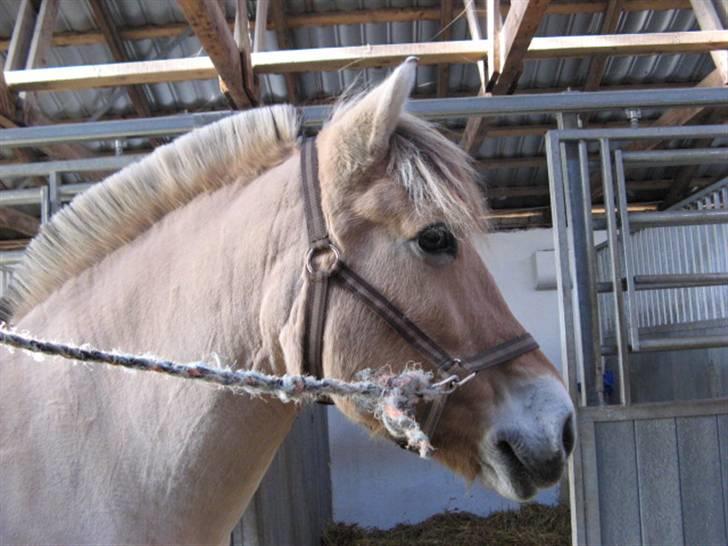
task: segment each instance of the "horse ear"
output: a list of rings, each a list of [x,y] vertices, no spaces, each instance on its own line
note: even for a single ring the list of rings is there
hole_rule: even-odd
[[[350,107],[335,115],[329,125],[322,133],[326,133],[325,137],[333,146],[332,150],[338,157],[337,163],[342,167],[341,160],[345,157],[349,172],[366,169],[382,158],[389,146],[389,141],[396,127],[412,88],[415,80],[417,58],[409,57],[383,82]]]

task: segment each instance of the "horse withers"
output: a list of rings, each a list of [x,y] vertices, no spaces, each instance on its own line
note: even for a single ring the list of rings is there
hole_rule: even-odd
[[[13,325],[36,336],[188,361],[217,355],[234,366],[277,374],[300,374],[304,369],[306,305],[316,280],[306,270],[304,258],[309,246],[300,178],[300,120],[294,107],[276,106],[246,111],[185,135],[90,189],[54,216],[30,244],[9,292]],[[0,542],[73,543],[224,542],[255,491],[299,408],[274,400],[253,399],[182,380],[58,362],[38,363],[24,353],[3,354],[0,366]],[[508,307],[469,239],[483,229],[482,198],[466,154],[426,123],[403,112],[414,81],[416,63],[410,59],[374,90],[339,105],[316,139],[321,209],[329,237],[347,264],[450,355],[474,355],[525,334]],[[558,481],[573,444],[573,406],[556,370],[540,351],[533,350],[483,371],[448,398],[432,436],[436,459],[470,480],[479,480],[510,499],[525,500]],[[320,354],[323,376],[352,379],[363,369],[387,366],[396,372],[415,362],[435,372],[435,365],[348,290],[329,290]],[[351,401],[334,400],[340,411],[377,434],[386,434],[378,420]],[[426,419],[430,408],[422,402],[417,418]]]

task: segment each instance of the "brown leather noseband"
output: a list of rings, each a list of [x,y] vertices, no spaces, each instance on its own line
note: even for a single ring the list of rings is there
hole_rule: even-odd
[[[462,359],[453,357],[441,347],[377,290],[348,267],[335,244],[330,240],[321,202],[320,185],[318,173],[318,162],[315,139],[305,139],[301,151],[301,175],[305,214],[310,246],[305,259],[305,267],[310,280],[305,306],[305,320],[303,344],[303,372],[319,378],[323,377],[322,352],[329,286],[331,281],[346,289],[378,315],[409,344],[435,365],[439,373],[452,372],[459,369],[467,374],[476,373],[509,361],[538,348],[537,342],[528,334],[507,341],[470,357]],[[432,437],[445,405],[446,397],[442,396],[433,402],[422,430]],[[326,253],[332,254],[333,263],[325,267],[318,267],[316,257]]]

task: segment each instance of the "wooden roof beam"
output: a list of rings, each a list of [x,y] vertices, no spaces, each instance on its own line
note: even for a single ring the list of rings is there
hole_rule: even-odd
[[[22,0],[11,40],[11,46],[8,53],[8,60],[12,65],[40,70],[39,65],[45,63],[45,57],[50,46],[54,23],[58,12],[58,0],[42,0],[38,12],[30,0]],[[2,127],[9,128],[52,123],[40,110],[32,96],[17,96],[5,80],[4,63],[0,62],[0,123]],[[92,152],[81,144],[55,144],[37,147],[49,157],[61,159],[89,157]],[[27,162],[35,159],[34,153],[27,149],[15,149],[14,154],[17,159]],[[44,179],[36,179],[36,183],[45,183]],[[32,72],[33,70],[21,70],[21,72]]]
[[[224,92],[234,107],[241,109],[250,107],[253,101],[245,92],[243,64],[238,47],[235,41],[219,4],[214,0],[178,0],[178,4],[209,57],[224,86]]]
[[[270,0],[270,14],[276,34],[278,49],[283,50],[290,50],[289,32],[284,2],[283,0]],[[293,74],[288,73],[284,75],[288,102],[295,104],[299,101],[296,79]]]
[[[26,67],[27,56],[33,36],[36,18],[37,13],[30,0],[21,0],[9,45],[5,66],[6,70],[21,70]]]
[[[256,74],[337,70],[344,67],[357,68],[390,66],[398,64],[409,56],[418,56],[421,64],[459,63],[476,62],[483,59],[488,46],[488,40],[435,42],[271,51],[251,53],[252,64]],[[66,90],[147,83],[154,83],[215,78],[218,73],[210,57],[186,58],[27,70],[5,71],[6,84],[12,91]],[[598,54],[623,55],[686,52],[704,52],[728,47],[728,31],[697,31],[691,32],[640,34],[633,35],[544,37],[533,39],[527,58],[549,58]]]
[[[495,58],[489,59],[489,80],[485,87],[494,95],[501,95],[513,92],[523,69],[523,63],[540,22],[546,13],[551,0],[511,0],[511,7],[501,27],[497,19],[499,15],[492,8],[488,14],[489,19],[488,28],[493,30],[494,35],[489,37],[490,51]],[[462,142],[463,147],[469,154],[475,154],[480,148],[488,130],[489,122],[486,118],[473,117],[468,120]],[[491,3],[491,7],[497,4]]]
[[[35,22],[35,26],[29,48],[25,65],[26,69],[30,69],[47,66],[47,54],[52,45],[53,32],[59,9],[59,0],[42,0],[38,12]]]
[[[453,13],[453,0],[441,0],[439,19],[440,23],[440,31],[437,36],[440,41],[448,41],[452,39]],[[448,95],[449,87],[449,64],[443,63],[437,66],[436,95],[439,97],[444,97]]]
[[[36,235],[40,227],[40,221],[35,217],[9,207],[0,207],[0,228],[11,230],[19,234],[32,237]]]
[[[712,0],[691,0],[696,18],[702,31],[711,31],[718,32],[725,30]],[[689,124],[707,113],[708,109],[704,107],[695,107],[691,108],[677,108],[666,110],[652,126],[677,126]],[[710,50],[716,68],[696,86],[700,87],[718,87],[728,85],[728,50]],[[681,177],[674,190],[669,193],[667,201],[673,201],[682,190],[687,187],[691,173],[687,171],[685,175]],[[653,149],[660,145],[661,140],[637,142],[629,148],[635,150],[646,150]]]
[[[714,30],[724,30],[724,26],[721,20],[715,4],[715,0],[691,0],[692,9],[701,29],[705,31]],[[721,84],[724,85],[728,84],[728,50],[716,50],[711,52],[711,55],[717,70],[718,70],[721,78]]]
[[[597,90],[601,83],[606,67],[608,57],[603,55],[597,55],[592,58],[583,90],[590,91]],[[600,26],[600,34],[612,34],[616,32],[622,10],[624,0],[609,0],[608,7],[604,14],[604,17]]]
[[[247,0],[236,0],[236,15],[233,28],[233,34],[234,40],[237,45],[242,65],[243,79],[243,84],[246,94],[254,106],[258,103],[259,95],[258,79],[254,73],[251,59],[252,45],[250,19],[248,9]]]
[[[436,21],[441,20],[441,8],[381,8],[372,9],[337,11],[291,15],[287,17],[288,29],[321,26],[391,22]],[[171,23],[162,25],[147,25],[136,27],[123,27],[118,30],[121,40],[141,40],[174,37],[185,31],[189,26],[184,23]],[[547,14],[583,14],[604,12],[608,6],[608,0],[584,0],[563,2],[554,0],[547,9]],[[54,33],[52,46],[61,47],[104,43],[104,35],[98,31]],[[625,0],[624,11],[690,9],[689,0]],[[10,44],[10,38],[0,38],[0,52],[7,50]],[[508,7],[508,3],[502,3],[502,11],[506,14]],[[268,21],[268,30],[274,30],[274,24]],[[232,29],[233,21],[227,22]]]
[[[96,24],[104,37],[105,42],[111,53],[112,58],[117,62],[126,62],[130,60],[124,49],[122,40],[117,31],[114,24],[113,19],[103,0],[89,0],[89,4],[91,8]],[[133,108],[138,115],[144,117],[150,117],[153,112],[141,86],[132,86],[125,87]]]
[[[495,80],[492,84],[492,93],[497,94],[504,94],[512,92],[523,69],[523,63],[532,40],[551,0],[512,0],[511,8],[501,30],[501,42],[500,63]]]

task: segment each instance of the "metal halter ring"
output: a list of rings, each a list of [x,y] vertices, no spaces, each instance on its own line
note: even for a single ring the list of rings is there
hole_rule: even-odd
[[[328,241],[324,244],[311,246],[306,253],[305,262],[306,271],[313,278],[323,278],[332,275],[338,268],[341,261],[341,255],[339,250],[333,242]],[[316,256],[325,252],[330,252],[334,257],[334,262],[328,269],[317,269],[314,265],[314,260]]]

